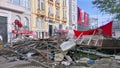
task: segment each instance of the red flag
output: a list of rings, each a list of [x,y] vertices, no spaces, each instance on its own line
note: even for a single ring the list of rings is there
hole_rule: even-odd
[[[81,10],[78,6],[78,24],[82,24],[82,8]]]
[[[98,28],[99,30],[99,28],[102,29],[103,32],[106,36],[111,37],[112,35],[112,25],[113,21],[111,21],[105,25],[102,26]]]
[[[14,21],[15,25],[16,25],[21,28],[23,26],[21,22],[18,20],[16,20]]]
[[[21,22],[19,21],[18,27],[22,28],[21,27],[23,26]]]
[[[88,15],[85,11],[84,13],[84,26],[87,26],[88,24]]]

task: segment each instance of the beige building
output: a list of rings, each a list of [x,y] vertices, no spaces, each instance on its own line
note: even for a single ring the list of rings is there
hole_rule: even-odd
[[[12,32],[12,30],[29,30],[32,28],[30,27],[31,25],[30,26],[31,20],[31,15],[30,6],[30,2],[29,1],[31,0],[0,0],[0,35],[2,35],[4,45],[7,41],[9,41],[10,40]],[[22,28],[18,29],[15,24],[14,22],[15,20],[19,20],[22,24],[23,25]],[[14,37],[16,35],[15,33]]]
[[[55,30],[61,29],[65,29],[66,24],[67,20],[66,13],[66,0],[31,0],[31,2],[32,8],[31,6],[32,12],[32,30],[36,32],[36,37],[39,38],[45,38],[51,36],[53,36],[55,32]]]

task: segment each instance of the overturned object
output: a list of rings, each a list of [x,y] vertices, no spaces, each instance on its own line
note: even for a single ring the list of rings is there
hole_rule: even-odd
[[[75,41],[73,40],[68,40],[70,41],[63,42],[60,46],[60,48],[64,51],[66,51],[70,49],[76,45]]]

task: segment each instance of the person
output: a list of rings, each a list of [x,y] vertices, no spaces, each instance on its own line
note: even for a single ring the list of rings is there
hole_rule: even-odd
[[[2,36],[0,34],[0,50],[2,50]]]
[[[105,37],[108,37],[106,35],[100,27],[98,30],[97,28],[97,35],[101,35]]]
[[[58,30],[56,26],[54,29],[54,35],[57,35],[57,32]]]

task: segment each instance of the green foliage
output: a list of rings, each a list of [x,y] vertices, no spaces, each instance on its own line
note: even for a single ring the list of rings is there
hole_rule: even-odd
[[[109,13],[110,14],[114,14],[116,19],[120,19],[120,0],[95,0],[91,2],[96,6],[94,7],[96,7],[102,12]]]

